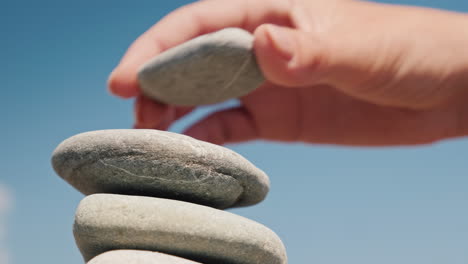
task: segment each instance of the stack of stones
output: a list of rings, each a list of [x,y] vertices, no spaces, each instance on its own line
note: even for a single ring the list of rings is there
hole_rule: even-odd
[[[263,201],[269,189],[269,180],[266,174],[240,155],[226,148],[197,140],[187,136],[169,132],[153,130],[104,130],[80,134],[67,139],[58,146],[53,155],[53,167],[59,175],[77,189],[88,196],[79,205],[75,216],[74,231],[76,242],[85,260],[91,264],[144,263],[164,264],[181,263],[197,263],[178,258],[180,257],[203,263],[283,264],[287,262],[284,246],[275,233],[261,224],[219,209],[251,205]],[[146,251],[162,252],[176,257]]]
[[[240,216],[221,210],[227,208],[253,205],[263,200],[269,191],[269,180],[266,174],[240,155],[226,148],[194,139],[184,135],[164,131],[123,129],[95,131],[76,135],[62,142],[53,153],[52,163],[57,174],[86,196],[77,208],[73,230],[76,242],[87,264],[193,264],[198,263],[213,264],[287,264],[287,259],[284,246],[276,234],[265,226]],[[144,94],[159,101],[181,105],[197,105],[218,102],[246,94],[264,81],[252,54],[252,35],[239,29],[227,29],[200,37],[179,46],[157,57],[142,68],[139,75],[140,85]]]

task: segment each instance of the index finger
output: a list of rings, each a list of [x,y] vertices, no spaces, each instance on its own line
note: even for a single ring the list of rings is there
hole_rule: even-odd
[[[139,87],[137,79],[137,72],[142,65],[161,52],[191,39],[200,35],[210,33],[228,27],[237,27],[252,32],[260,25],[266,23],[271,23],[281,25],[289,25],[288,13],[288,0],[204,0],[180,8],[174,11],[165,17],[137,39],[130,47],[118,65],[109,78],[108,84],[110,91],[116,95],[127,98],[135,96],[139,94]]]

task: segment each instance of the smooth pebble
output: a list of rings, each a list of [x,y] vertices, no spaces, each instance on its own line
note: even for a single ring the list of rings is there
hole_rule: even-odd
[[[257,64],[253,51],[253,35],[241,28],[228,28],[216,32],[200,36],[168,50],[156,56],[142,67],[139,72],[138,77],[141,89],[144,95],[165,103],[177,105],[191,106],[217,103],[248,94],[264,82],[264,78]]]
[[[87,264],[200,264],[200,263],[181,258],[174,256],[156,252],[137,250],[115,250],[113,251],[109,251],[99,255],[88,262]]]
[[[269,178],[264,172],[256,167],[242,156],[227,148],[194,139],[184,135],[164,131],[148,130],[122,129],[124,130],[103,130],[84,133],[71,137],[60,144],[53,153],[52,162],[55,172],[81,192],[87,195],[95,193],[110,193],[149,196],[181,200],[219,208],[223,208],[253,205],[263,200],[269,191]]]
[[[275,233],[263,225],[243,217],[217,209],[190,203],[159,198],[105,194],[97,194],[86,197],[82,200],[76,212],[74,227],[74,235],[78,246],[86,261],[104,252],[119,249],[129,249],[157,251],[185,258],[207,264],[283,264],[287,263],[286,251],[281,241]]]

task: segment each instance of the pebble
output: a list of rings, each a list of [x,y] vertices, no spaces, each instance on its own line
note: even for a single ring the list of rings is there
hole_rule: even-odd
[[[253,35],[241,28],[228,28],[216,32],[200,36],[168,50],[158,55],[142,67],[139,72],[138,77],[142,93],[146,96],[168,104],[190,106],[219,103],[226,100],[243,96],[254,90],[264,82],[264,78],[257,64],[253,51]]]
[[[164,131],[147,130],[123,129],[121,130],[103,130],[84,133],[71,137],[60,144],[53,153],[52,162],[54,168],[58,175],[84,194],[109,193],[148,196],[166,198],[191,202],[222,209],[226,208],[252,205],[260,202],[265,198],[269,190],[269,178],[264,172],[256,167],[242,156],[227,148],[194,139],[184,135]]]
[[[158,251],[207,264],[223,263],[236,264],[287,264],[287,259],[285,249],[281,241],[275,233],[266,227],[249,219],[224,211],[186,202],[158,198],[107,194],[94,194],[83,199],[76,212],[74,227],[74,234],[76,242],[86,262],[104,252],[119,249],[128,249]]]
[[[177,257],[157,252],[146,251],[136,250],[115,250],[113,251],[109,251],[99,255],[91,260],[86,264],[200,264],[200,263]]]

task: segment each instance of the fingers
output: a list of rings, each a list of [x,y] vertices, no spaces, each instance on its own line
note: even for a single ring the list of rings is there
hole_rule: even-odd
[[[411,145],[432,143],[448,137],[453,134],[455,120],[453,111],[449,109],[440,109],[429,111],[419,111],[393,107],[386,107],[370,103],[347,96],[335,89],[325,86],[319,86],[311,88],[302,88],[291,90],[306,92],[299,97],[303,102],[301,112],[303,116],[298,140],[309,143],[332,144],[354,146],[384,146]]]
[[[268,24],[258,27],[255,33],[255,41],[254,46],[258,62],[264,74],[269,81],[279,85],[291,87],[298,87],[318,84],[328,69],[326,64],[329,52],[323,41],[311,33],[287,27]]]
[[[420,111],[381,106],[356,99],[345,95],[333,88],[326,86],[317,86],[292,89],[270,87],[271,91],[263,93],[260,89],[243,99],[244,106],[214,113],[187,129],[186,134],[195,138],[217,144],[236,143],[257,139],[262,139],[286,142],[297,141],[318,144],[330,144],[354,146],[389,146],[427,144],[443,139],[455,136],[461,133],[455,133],[458,122],[452,109],[441,109],[430,111]]]
[[[134,107],[135,122],[135,128],[154,128],[160,124],[168,110],[168,107],[160,103],[143,96],[140,96],[136,99]]]
[[[195,108],[196,107],[176,107],[175,115],[175,119],[177,120],[192,112]]]
[[[258,133],[254,121],[249,113],[243,107],[239,107],[217,112],[205,118],[186,130],[184,134],[188,135],[197,139],[221,145],[229,143],[234,143],[252,140],[258,138]]]
[[[168,130],[174,121],[176,116],[176,111],[174,107],[168,107],[167,110],[161,118],[161,121],[157,126],[153,127],[154,129],[161,130]]]
[[[158,102],[152,100],[143,96],[138,96],[135,105],[135,128],[140,128],[166,130],[173,123],[184,116],[191,112],[195,107],[182,107],[168,106]]]
[[[184,107],[176,106],[178,107],[172,106],[168,106],[168,111],[167,111],[159,125],[155,127],[155,129],[162,130],[168,130],[170,126],[181,118],[193,111],[194,107]]]
[[[334,109],[330,110],[326,119],[324,117],[324,113],[320,110],[321,116],[316,115],[317,122],[307,123],[305,129],[308,133],[303,134],[301,141],[312,143],[342,145],[353,146],[396,146],[429,144],[446,138],[453,134],[451,131],[452,118],[449,112],[441,111],[433,111],[429,112],[394,108],[388,108],[362,103],[357,103],[356,105],[342,108],[339,112]]]
[[[239,27],[251,31],[263,23],[288,24],[288,1],[280,0],[265,1],[261,0],[217,0],[215,1],[200,1],[180,8],[168,15],[145,33],[134,42],[129,49],[109,78],[108,82],[109,90],[114,94],[126,98],[138,95],[139,89],[137,78],[137,72],[142,65],[156,55],[167,49],[182,43],[199,35],[211,32],[228,27]]]

